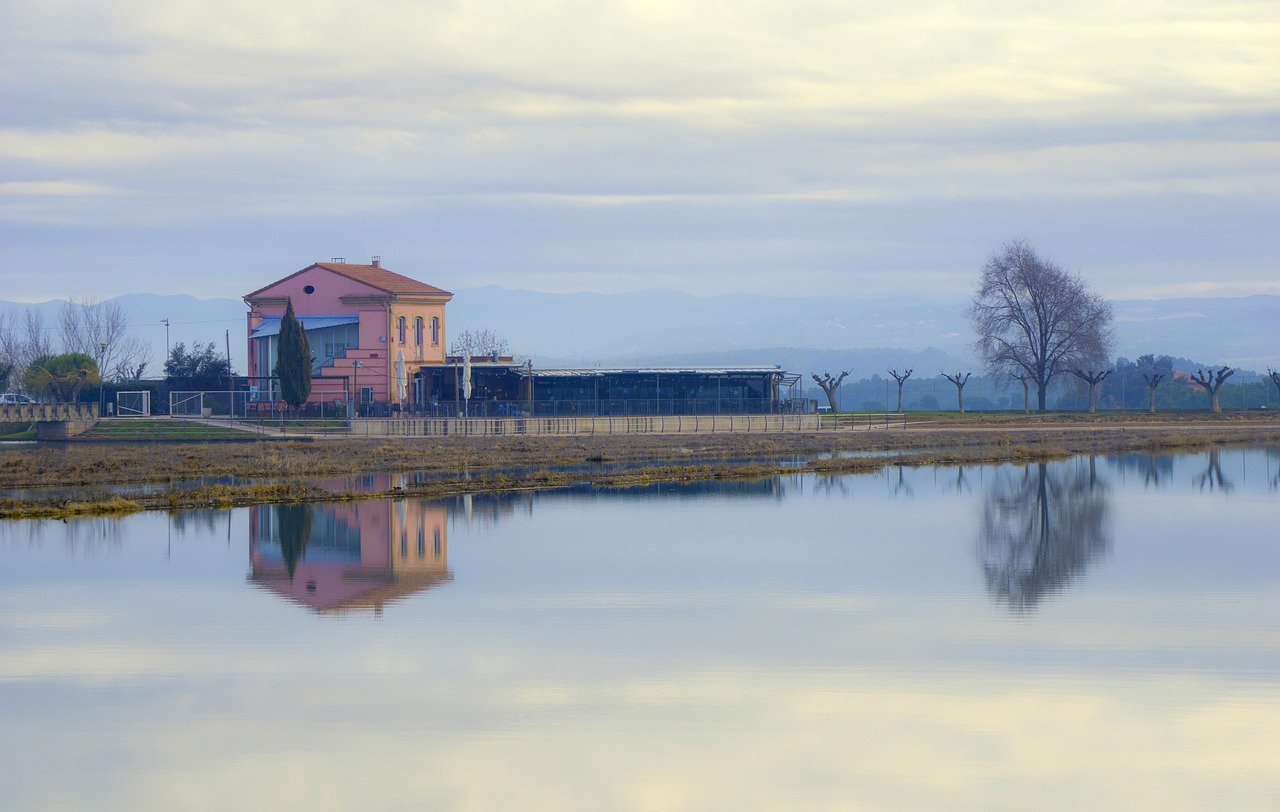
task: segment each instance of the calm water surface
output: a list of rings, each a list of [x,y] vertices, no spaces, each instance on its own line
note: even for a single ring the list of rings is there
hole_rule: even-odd
[[[458,810],[1029,809],[1280,809],[1280,450],[1258,449],[1173,457],[1096,457],[1049,465],[896,470],[873,475],[601,491],[586,489],[433,502],[368,502],[0,524],[0,805],[3,809],[431,809]]]

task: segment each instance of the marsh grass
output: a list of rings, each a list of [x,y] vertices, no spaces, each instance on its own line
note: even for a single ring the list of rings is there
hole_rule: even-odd
[[[1198,450],[1216,443],[1280,444],[1280,418],[1176,419],[1162,424],[1129,416],[1039,416],[1000,416],[950,420],[907,429],[755,435],[632,435],[593,437],[473,437],[298,441],[199,443],[68,443],[21,449],[0,449],[0,489],[142,484],[174,486],[153,494],[108,500],[7,499],[0,502],[0,517],[75,515],[145,509],[163,509],[412,496],[427,497],[590,484],[620,486],[716,479],[747,479],[803,472],[830,474],[873,472],[887,465],[921,466],[1035,462],[1096,453],[1153,453]],[[337,494],[302,482],[307,479],[401,472],[431,472],[431,480],[382,492]],[[256,480],[250,483],[190,487],[183,484],[214,477]]]

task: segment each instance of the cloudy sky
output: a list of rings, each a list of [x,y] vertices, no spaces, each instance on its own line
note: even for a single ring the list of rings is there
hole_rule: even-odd
[[[700,294],[967,293],[985,256],[1002,240],[1021,236],[1113,298],[1279,293],[1280,15],[1273,0],[986,2],[542,2],[251,0],[6,3],[0,13],[0,244],[4,300],[146,292],[235,297],[318,259],[382,257],[386,266],[452,290],[488,284],[548,291],[674,289]]]

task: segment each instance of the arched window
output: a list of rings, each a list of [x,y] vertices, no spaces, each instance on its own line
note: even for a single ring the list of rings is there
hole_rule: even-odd
[[[402,316],[398,318],[398,337],[399,343],[403,344],[406,343],[406,318]]]
[[[424,322],[422,316],[416,316],[414,322],[414,328],[415,344],[419,346],[423,345],[423,340],[424,336],[423,329]]]
[[[432,317],[431,326],[432,344],[437,346],[440,342],[440,332],[439,317]]]

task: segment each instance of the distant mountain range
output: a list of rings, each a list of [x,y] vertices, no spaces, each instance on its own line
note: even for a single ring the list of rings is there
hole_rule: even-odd
[[[854,378],[886,373],[887,367],[914,368],[920,376],[976,368],[971,351],[972,331],[964,316],[966,300],[931,297],[810,297],[776,298],[746,294],[699,297],[671,292],[549,294],[492,287],[458,290],[448,308],[447,330],[489,328],[506,337],[514,353],[542,367],[776,364],[802,374],[849,369]],[[1209,364],[1225,364],[1256,371],[1280,367],[1280,296],[1257,295],[1249,297],[1114,301],[1117,354],[1132,359],[1146,353],[1181,356]],[[202,341],[224,347],[229,332],[233,365],[245,369],[245,305],[240,300],[132,294],[114,298],[126,310],[135,333],[154,347],[153,370],[161,368],[165,344],[164,318],[169,320],[169,343]],[[56,328],[59,300],[37,305],[50,329]],[[29,306],[0,301],[0,313],[12,313]]]

